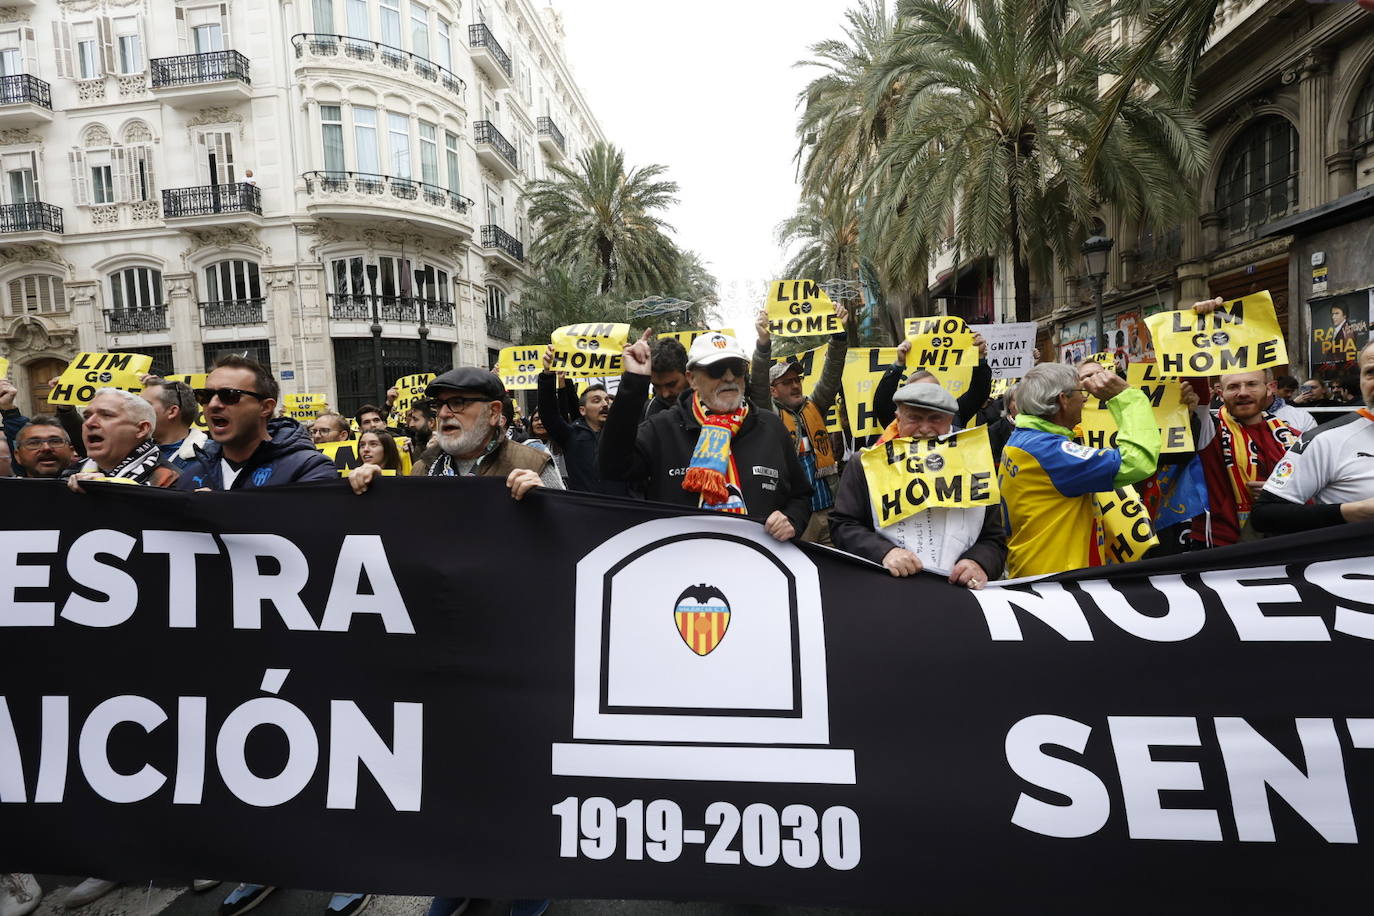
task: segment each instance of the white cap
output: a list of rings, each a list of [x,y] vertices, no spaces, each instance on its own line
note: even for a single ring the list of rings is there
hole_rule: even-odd
[[[708,365],[726,359],[738,359],[748,362],[748,356],[735,338],[716,332],[699,335],[693,342],[688,355],[687,368],[692,368],[698,365]]]

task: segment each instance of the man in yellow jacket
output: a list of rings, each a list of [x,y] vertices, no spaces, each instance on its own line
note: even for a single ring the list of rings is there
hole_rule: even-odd
[[[1069,365],[1048,363],[1034,366],[1018,386],[1016,427],[1005,447],[998,477],[1008,522],[1008,576],[1013,578],[1051,573],[1102,564],[1098,543],[1099,524],[1094,495],[1141,481],[1155,473],[1160,449],[1160,435],[1148,398],[1105,367],[1080,372]],[[1105,401],[1119,428],[1116,449],[1093,449],[1075,442],[1072,429],[1081,422],[1083,406],[1091,396]]]

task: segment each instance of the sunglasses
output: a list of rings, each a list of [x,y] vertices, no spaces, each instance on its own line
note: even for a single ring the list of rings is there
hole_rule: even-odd
[[[732,370],[737,377],[743,377],[747,369],[747,363],[741,360],[731,359],[716,362],[700,367],[711,379],[719,379],[723,377],[727,370]]]
[[[201,388],[195,390],[196,401],[202,406],[207,406],[217,396],[222,405],[229,406],[237,404],[243,396],[247,395],[261,401],[266,399],[266,396],[253,391],[235,388]]]

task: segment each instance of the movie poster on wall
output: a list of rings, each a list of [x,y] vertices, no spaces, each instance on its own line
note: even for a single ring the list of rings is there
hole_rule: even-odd
[[[1374,288],[1310,302],[1310,360],[1313,371],[1333,371],[1354,365],[1359,352],[1369,340],[1369,324],[1374,305]]]

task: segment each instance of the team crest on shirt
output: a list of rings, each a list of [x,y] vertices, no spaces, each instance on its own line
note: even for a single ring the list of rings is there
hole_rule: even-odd
[[[707,656],[720,644],[727,631],[731,614],[730,605],[723,592],[715,586],[703,583],[686,588],[677,599],[674,614],[675,621],[678,631],[686,645],[699,656]]]

